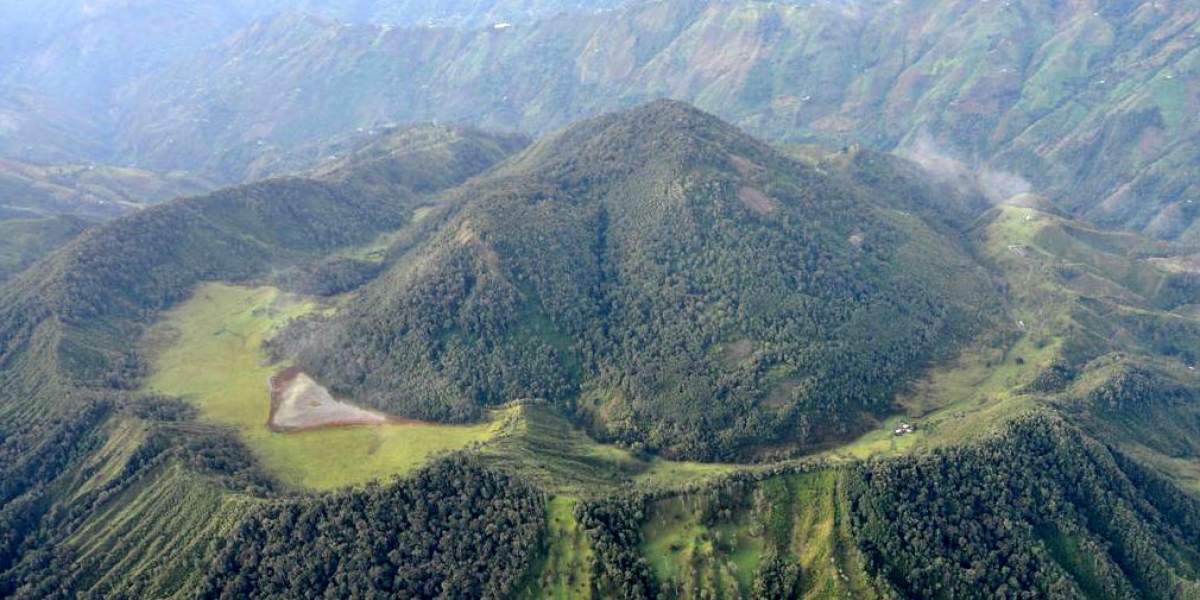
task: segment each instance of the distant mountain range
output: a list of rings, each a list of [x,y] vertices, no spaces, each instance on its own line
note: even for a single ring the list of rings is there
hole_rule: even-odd
[[[583,2],[309,3],[279,17],[277,4],[229,1],[160,8],[152,3],[51,4],[22,9],[9,27],[62,15],[60,28],[14,36],[3,81],[47,98],[63,108],[57,116],[27,102],[0,126],[0,150],[17,159],[91,159],[160,171],[195,170],[213,180],[240,182],[258,157],[354,130],[401,122],[461,122],[540,135],[575,119],[661,97],[688,100],[760,135],[777,140],[863,145],[991,174],[998,196],[1035,189],[1075,215],[1103,225],[1127,227],[1166,239],[1199,239],[1200,185],[1189,167],[1200,160],[1196,53],[1200,46],[1198,15],[1184,2],[1089,1],[1083,2],[938,0],[790,3],[747,0],[712,2],[665,0]],[[84,125],[56,138],[47,128],[69,116]]]
[[[405,27],[422,26],[480,27],[503,23],[523,23],[562,12],[611,8],[629,0],[462,0],[430,2],[422,0],[304,0],[297,2],[282,0],[184,0],[167,3],[143,0],[48,0],[44,2],[16,3],[3,7],[4,21],[0,26],[0,80],[13,85],[33,87],[84,106],[102,110],[110,92],[149,71],[188,56],[258,20],[289,12],[304,12],[352,23],[374,23]]]
[[[289,17],[254,27],[126,89],[119,145],[123,154],[150,165],[173,167],[224,152],[253,154],[254,143],[289,144],[346,129],[394,121],[461,121],[540,134],[580,117],[661,96],[689,100],[759,134],[782,140],[851,143],[954,158],[970,168],[1014,175],[1004,185],[1040,190],[1074,213],[1104,224],[1131,227],[1160,237],[1193,239],[1200,188],[1187,166],[1200,158],[1196,85],[1197,15],[1183,3],[1097,2],[1084,6],[1036,1],[989,2],[932,0],[801,5],[758,2],[699,3],[664,0],[639,3],[615,13],[558,17],[505,30],[391,29],[374,26],[347,27],[320,19]]]

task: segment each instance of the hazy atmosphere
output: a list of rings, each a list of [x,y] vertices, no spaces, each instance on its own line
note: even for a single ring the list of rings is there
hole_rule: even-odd
[[[1200,12],[1189,0],[0,0],[0,598],[193,598],[1200,599]]]

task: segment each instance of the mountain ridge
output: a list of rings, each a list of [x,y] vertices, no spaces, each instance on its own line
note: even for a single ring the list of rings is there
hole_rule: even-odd
[[[1071,9],[1029,1],[1005,4],[926,0],[898,5],[884,2],[792,4],[751,2],[697,4],[667,1],[634,4],[612,13],[554,18],[504,31],[399,30],[330,26],[315,35],[303,58],[265,42],[254,46],[290,64],[326,64],[332,79],[351,83],[352,95],[340,94],[346,87],[303,81],[299,70],[228,61],[247,49],[234,46],[157,73],[128,89],[130,104],[119,145],[127,151],[138,144],[139,130],[182,129],[174,110],[182,105],[197,118],[224,115],[177,147],[193,162],[210,146],[233,147],[251,123],[269,122],[291,135],[321,127],[369,126],[379,121],[463,120],[493,128],[545,133],[577,119],[663,96],[690,101],[760,135],[780,140],[866,144],[883,150],[934,151],[956,159],[971,169],[1013,174],[1074,213],[1106,226],[1124,226],[1166,238],[1187,238],[1198,211],[1186,202],[1199,192],[1183,167],[1195,153],[1190,87],[1194,81],[1197,16],[1181,5],[1099,1]],[[289,108],[265,120],[255,116],[255,104]],[[350,106],[326,102],[335,89]],[[170,165],[141,149],[146,163]]]

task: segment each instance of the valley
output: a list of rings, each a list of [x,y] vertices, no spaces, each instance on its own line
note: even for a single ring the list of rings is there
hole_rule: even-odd
[[[267,382],[280,368],[267,363],[259,344],[280,325],[318,307],[313,303],[289,298],[273,288],[243,288],[214,284],[201,286],[190,300],[170,314],[159,329],[149,331],[150,343],[160,345],[153,373],[147,380],[147,391],[188,399],[208,422],[234,428],[264,467],[286,483],[304,488],[330,489],[408,473],[424,464],[431,455],[460,449],[493,437],[502,413],[479,425],[449,426],[421,423],[398,423],[286,433],[272,431],[267,427],[271,405]]]
[[[311,4],[316,14],[273,15],[269,6],[192,2],[229,20],[209,21],[167,52],[119,63],[90,83],[19,64],[3,82],[40,81],[46,94],[80,85],[104,86],[121,105],[95,121],[57,116],[37,127],[42,161],[0,160],[0,598],[1200,598],[1200,271],[1188,171],[1197,12],[1171,2],[423,2]],[[95,6],[97,20],[71,24],[53,49],[70,48],[75,27],[115,28],[124,6]],[[37,56],[38,40],[0,44],[0,55]],[[7,128],[0,155],[36,130]]]

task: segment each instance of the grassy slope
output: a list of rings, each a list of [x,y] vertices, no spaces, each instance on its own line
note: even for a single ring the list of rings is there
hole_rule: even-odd
[[[767,546],[777,544],[787,553],[787,560],[800,564],[800,597],[807,599],[842,598],[874,598],[875,594],[867,581],[849,531],[839,480],[839,471],[828,469],[798,474],[780,475],[756,484],[753,494],[760,500],[709,526],[700,522],[697,507],[689,496],[675,496],[656,502],[644,530],[643,550],[664,590],[673,597],[694,598],[697,587],[718,591],[719,597],[753,597],[755,572],[764,557]]]
[[[592,559],[592,552],[585,533],[581,529],[572,512],[577,500],[562,496],[552,498],[547,506],[547,538],[546,549],[540,562],[533,565],[530,580],[517,596],[523,600],[543,599],[564,600],[590,597],[590,563]]]
[[[291,434],[273,433],[266,428],[269,406],[266,381],[279,367],[266,365],[259,344],[285,321],[317,308],[313,303],[289,297],[272,288],[247,288],[208,283],[199,288],[192,299],[169,313],[163,325],[150,334],[161,345],[146,389],[184,397],[195,403],[205,420],[237,428],[252,451],[267,469],[289,484],[318,489],[327,489],[410,472],[434,453],[456,449],[487,439],[496,429],[489,423],[462,427],[412,424],[333,429]]]
[[[131,168],[98,165],[38,165],[0,159],[0,206],[25,209],[44,216],[67,214],[98,218],[107,218],[117,216],[180,196],[198,195],[212,190],[216,186],[199,177],[183,173],[158,174]]]
[[[685,495],[661,501],[654,506],[652,515],[644,531],[643,553],[649,559],[657,578],[664,589],[676,593],[699,586],[720,591],[735,589],[744,597],[753,591],[753,576],[762,558],[763,542],[753,520],[755,516],[747,512],[740,512],[730,520],[709,526],[700,521],[698,512]]]
[[[1157,291],[1165,274],[1147,262],[1127,255],[1165,251],[1163,246],[1133,235],[1100,233],[1038,209],[1004,205],[982,220],[975,234],[976,249],[995,266],[1008,290],[1007,316],[997,331],[977,341],[952,361],[936,365],[898,397],[897,406],[903,413],[883,422],[880,428],[851,443],[826,452],[827,456],[846,459],[882,455],[964,443],[992,431],[994,427],[1044,403],[1034,395],[1018,393],[1043,371],[1096,333],[1077,317],[1080,299],[1096,298],[1133,304],[1135,309],[1153,311],[1152,302],[1139,294]],[[917,434],[897,438],[890,433],[898,423],[915,421],[920,425]],[[1085,275],[1066,282],[1058,273],[1063,266],[1079,270]]]
[[[1137,314],[1183,325],[1196,322],[1185,306],[1171,313],[1155,305],[1170,273],[1158,265],[1171,263],[1151,259],[1189,254],[1193,250],[1156,243],[1136,235],[1098,231],[1053,214],[1019,206],[998,207],[976,234],[979,249],[1003,273],[1011,301],[1009,329],[963,353],[955,363],[937,366],[898,400],[909,417],[918,417],[922,429],[915,435],[897,439],[888,435],[886,427],[834,453],[859,456],[959,444],[975,439],[1002,423],[1035,407],[1068,403],[1111,375],[1110,363],[1123,364],[1126,352],[1160,364],[1182,382],[1200,383],[1187,365],[1187,355],[1161,356],[1152,339],[1125,326],[1122,315]],[[1200,490],[1200,471],[1186,449],[1186,439],[1194,435],[1184,424],[1192,421],[1188,407],[1158,407],[1138,418],[1088,417],[1088,430],[1167,474],[1188,490]],[[1060,394],[1031,394],[1022,392],[1043,370],[1059,361],[1084,362],[1077,386]],[[1098,320],[1086,306],[1098,305],[1108,312]],[[1158,438],[1171,437],[1185,441],[1160,443]],[[1090,360],[1091,355],[1103,355],[1101,360]]]

